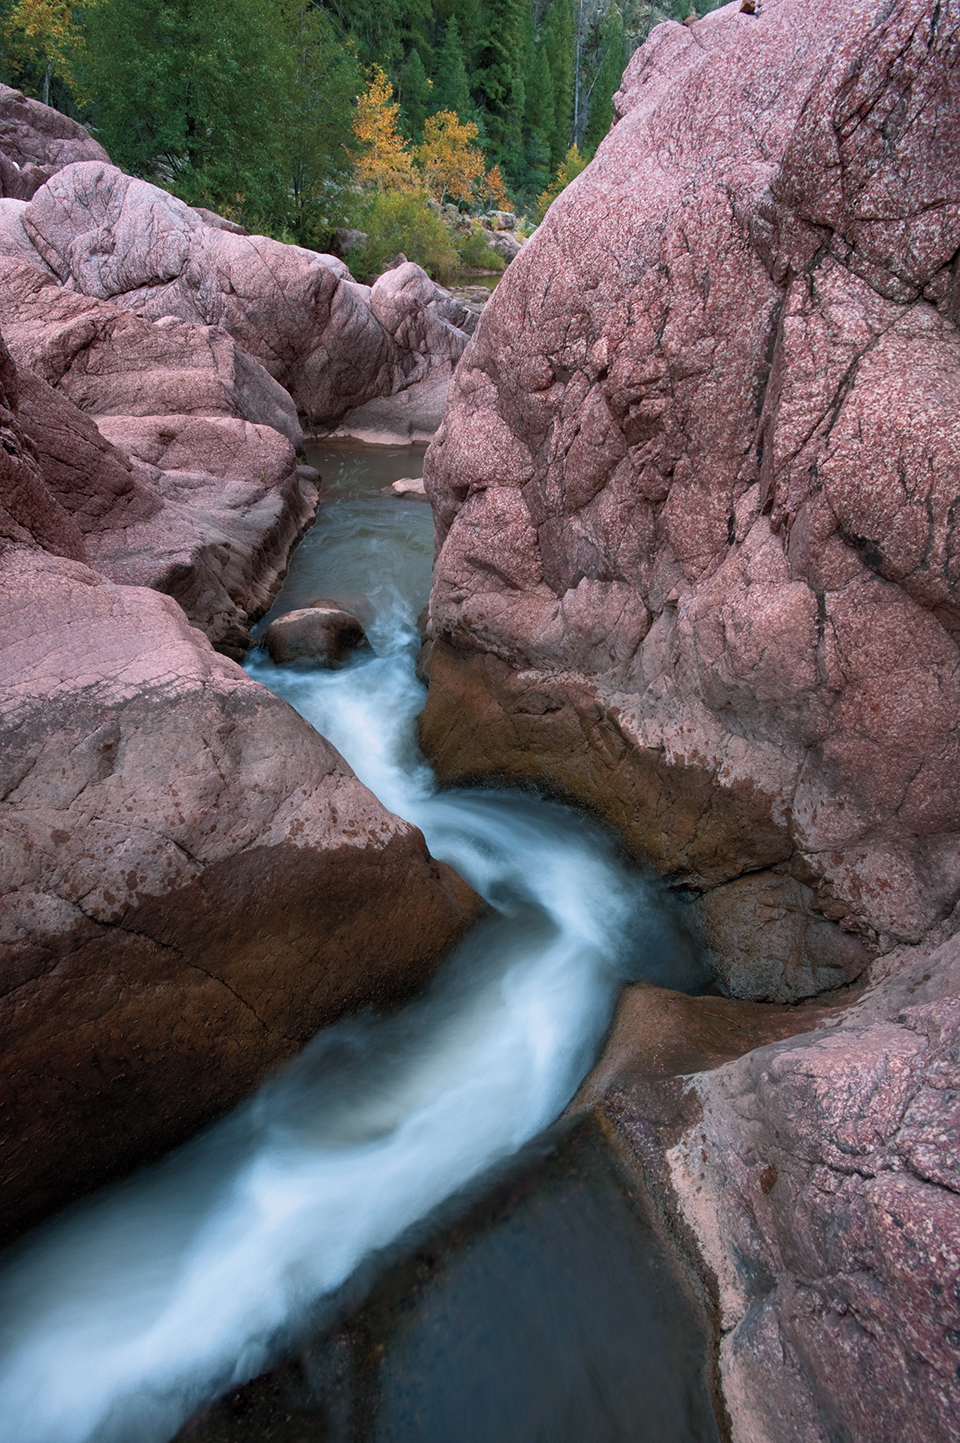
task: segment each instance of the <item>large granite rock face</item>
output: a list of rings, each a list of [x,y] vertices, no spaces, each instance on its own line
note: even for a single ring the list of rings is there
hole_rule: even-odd
[[[935,0],[834,5],[822,0],[766,0],[759,15],[730,6],[687,25],[660,25],[630,63],[617,103],[620,121],[503,279],[463,360],[424,473],[437,516],[438,560],[431,606],[424,744],[446,778],[495,773],[547,782],[606,814],[638,852],[701,894],[705,932],[730,995],[785,1004],[859,979],[860,1001],[834,990],[838,1011],[796,1039],[763,1043],[763,1030],[712,1057],[676,1042],[673,1080],[633,1059],[602,1102],[611,1136],[659,1193],[666,1221],[716,1302],[720,1382],[735,1443],[934,1443],[954,1438],[960,1409],[960,1183],[956,1097],[960,811],[956,501],[960,471],[960,70],[960,14]]]
[[[133,312],[145,322],[184,323],[163,334],[187,355],[203,349],[201,326],[233,341],[289,393],[309,428],[331,428],[366,403],[377,402],[376,416],[362,416],[357,425],[420,434],[436,429],[454,367],[476,319],[411,262],[384,275],[371,287],[356,284],[342,260],[227,227],[216,217],[207,217],[156,186],[128,176],[108,164],[96,161],[69,165],[59,171],[26,203],[8,199],[0,209],[0,251],[65,288],[73,302],[59,323],[61,329],[76,316],[111,316],[118,309]],[[0,283],[20,294],[24,283],[11,276]],[[117,410],[93,400],[85,409]]]
[[[119,584],[88,563],[136,567],[132,550],[121,564],[114,551],[124,533],[152,545],[170,506],[162,487],[192,483],[177,464],[202,452],[212,476],[247,498],[247,482],[231,480],[231,461],[252,443],[226,423],[203,422],[199,437],[145,418],[126,444],[148,460],[130,465],[60,398],[54,407],[41,381],[27,380],[23,416],[16,373],[7,352],[0,352],[0,893],[0,1046],[3,1052],[0,1136],[4,1162],[4,1228],[16,1231],[70,1197],[173,1145],[237,1100],[321,1026],[350,1008],[400,995],[426,978],[462,928],[477,899],[452,872],[428,857],[420,832],[385,811],[328,743],[287,706],[213,649],[173,599],[145,586]],[[40,415],[45,451],[34,451],[27,426]],[[269,465],[275,432],[254,437]]]
[[[955,257],[960,243],[960,82],[951,58],[958,19],[936,3],[836,7],[818,0],[778,0],[753,17],[728,6],[691,26],[661,25],[631,61],[618,102],[621,120],[497,289],[456,378],[445,422],[427,457],[426,482],[437,512],[439,554],[430,615],[437,653],[423,737],[444,772],[542,773],[612,816],[642,853],[697,890],[715,890],[709,924],[718,953],[742,952],[767,922],[774,888],[782,945],[800,949],[782,1000],[856,974],[872,949],[921,940],[949,917],[960,893],[960,769],[955,520],[960,342],[956,321]],[[776,980],[759,988],[733,967],[732,990],[777,997]],[[484,698],[484,728],[459,702]],[[554,779],[553,753],[580,756]],[[810,928],[812,914],[838,926]]]

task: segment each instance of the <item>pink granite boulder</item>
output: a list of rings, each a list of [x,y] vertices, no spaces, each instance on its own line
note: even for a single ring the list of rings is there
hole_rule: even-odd
[[[23,255],[24,238],[33,251],[33,262],[67,288],[157,322],[174,318],[191,326],[213,326],[226,332],[288,390],[310,427],[331,427],[355,408],[378,397],[383,409],[390,398],[404,393],[407,407],[422,392],[445,391],[473,323],[473,316],[411,263],[379,279],[372,289],[355,283],[343,261],[226,226],[216,216],[213,223],[166,191],[104,163],[80,163],[60,171],[18,212],[10,201],[0,217],[0,249]]]
[[[60,112],[24,95],[11,87],[0,85],[0,195],[26,200],[56,171],[74,162],[91,161],[108,162],[109,156],[84,127]]]
[[[107,301],[91,299],[59,284],[46,268],[9,255],[0,257],[0,293],[3,299],[3,334],[16,363],[34,371],[86,413],[101,415],[159,415],[230,416],[275,428],[296,447],[303,442],[294,402],[286,391],[222,329],[171,320],[155,324]]]
[[[268,608],[286,567],[289,553],[314,513],[317,498],[316,473],[297,465],[293,446],[274,429],[229,417],[202,418],[186,416],[101,418],[102,431],[61,393],[24,368],[19,375],[19,425],[32,442],[47,489],[76,523],[84,540],[83,556],[113,581],[150,587],[173,596],[218,649],[239,659],[247,649],[249,626]]]

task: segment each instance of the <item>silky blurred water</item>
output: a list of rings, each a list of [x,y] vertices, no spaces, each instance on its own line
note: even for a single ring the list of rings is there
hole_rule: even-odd
[[[258,652],[247,669],[325,733],[386,806],[422,828],[432,854],[451,863],[490,903],[490,915],[471,931],[430,988],[400,1013],[347,1020],[323,1032],[247,1104],[157,1166],[69,1212],[9,1253],[0,1278],[0,1438],[16,1443],[163,1443],[204,1402],[261,1371],[316,1315],[317,1304],[444,1202],[533,1138],[560,1113],[597,1054],[623,979],[640,976],[693,990],[701,980],[698,960],[678,935],[654,885],[622,865],[609,838],[573,811],[533,796],[494,791],[438,791],[415,743],[415,718],[425,695],[413,672],[418,642],[415,620],[429,587],[432,524],[429,506],[384,496],[340,470],[339,483],[327,486],[322,516],[294,558],[279,610],[302,604],[311,592],[356,605],[374,649],[339,671],[299,671],[276,667]]]

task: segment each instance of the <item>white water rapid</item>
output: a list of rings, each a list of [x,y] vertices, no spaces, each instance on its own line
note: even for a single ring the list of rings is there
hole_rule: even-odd
[[[344,1021],[321,1034],[249,1102],[159,1165],[105,1191],[41,1229],[8,1255],[0,1280],[0,1439],[13,1443],[164,1443],[206,1400],[260,1372],[362,1265],[556,1119],[595,1057],[624,977],[644,976],[686,987],[697,982],[650,885],[620,865],[604,836],[568,809],[528,796],[491,791],[437,792],[413,739],[413,722],[424,695],[412,672],[416,641],[412,606],[386,578],[370,635],[375,652],[336,672],[293,672],[256,660],[249,669],[326,734],[386,805],[422,828],[433,855],[450,862],[492,904],[492,915],[474,929],[427,992],[398,1014]]]

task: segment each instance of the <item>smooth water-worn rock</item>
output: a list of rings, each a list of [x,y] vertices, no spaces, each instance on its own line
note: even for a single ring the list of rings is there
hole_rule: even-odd
[[[268,608],[285,569],[291,548],[313,516],[317,500],[316,473],[297,465],[293,446],[274,429],[229,417],[104,417],[99,428],[60,393],[25,368],[19,372],[19,423],[31,441],[47,486],[80,529],[88,562],[113,581],[151,587],[174,597],[218,649],[239,658],[247,647],[249,625]]]
[[[0,86],[0,229],[0,258],[18,265],[0,267],[6,334],[14,354],[94,414],[230,414],[275,426],[298,444],[297,409],[312,430],[327,431],[338,424],[352,435],[426,439],[438,426],[454,367],[475,325],[475,315],[406,260],[368,287],[355,282],[343,260],[258,236],[203,208],[191,208],[167,191],[118,170],[87,132],[57,112]],[[117,310],[130,311],[162,332],[117,324]],[[26,330],[42,338],[44,360],[27,348]],[[82,339],[84,380],[72,370],[78,336]],[[53,282],[72,295],[65,303],[46,288]]]
[[[424,482],[421,478],[402,478],[385,487],[381,488],[385,494],[391,494],[403,499],[418,499],[427,500]]]
[[[472,912],[476,899],[449,869],[432,861],[418,830],[386,812],[329,743],[287,706],[213,649],[175,600],[143,585],[119,585],[88,562],[127,532],[151,543],[170,503],[112,448],[66,405],[51,406],[41,383],[30,382],[22,426],[15,368],[1,352],[0,631],[0,1036],[4,1059],[0,1125],[5,1163],[5,1229],[16,1231],[80,1192],[177,1143],[250,1090],[272,1064],[296,1051],[318,1027],[353,1007],[402,994],[427,977]],[[211,477],[249,501],[247,481],[231,481],[230,466],[254,441],[231,430],[185,437],[182,425],[148,421],[128,445],[170,468],[152,474],[185,489],[197,480],[174,468],[182,453],[205,456]],[[27,431],[39,414],[50,422],[39,457]]]
[[[418,416],[424,405],[417,397],[447,386],[475,318],[411,262],[379,278],[372,288],[355,283],[342,259],[256,236],[193,209],[166,191],[99,161],[72,165],[57,172],[26,204],[8,201],[0,213],[0,250],[36,267],[68,290],[134,313],[146,321],[212,327],[228,335],[288,391],[310,427],[328,428],[365,403],[404,395],[406,408]],[[177,330],[183,342],[191,333]]]
[[[508,230],[492,230],[485,227],[483,231],[483,237],[487,245],[505,261],[509,264],[519,254],[522,247],[521,242],[517,236]]]
[[[772,999],[770,1030],[741,1028],[742,1049],[707,1027],[701,1054],[678,1035],[703,1033],[703,1004],[685,1005],[664,1068],[642,1065],[657,1029],[638,1022],[599,1087],[609,1134],[647,1180],[716,1304],[725,1402],[735,1443],[946,1442],[957,1432],[960,1216],[956,1105],[956,907],[960,889],[960,777],[955,503],[960,455],[957,256],[960,251],[960,16],[935,0],[833,6],[824,0],[767,0],[757,14],[735,4],[686,25],[662,24],[632,59],[616,102],[619,120],[586,171],[565,191],[501,283],[463,360],[424,473],[439,525],[423,743],[445,777],[531,777],[582,799],[616,824],[635,851],[701,894],[703,923],[724,987],[740,999]],[[817,1020],[794,1001],[828,990],[842,1010]]]

